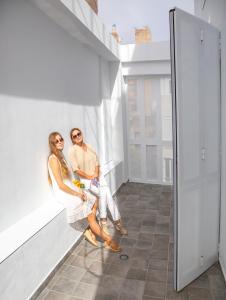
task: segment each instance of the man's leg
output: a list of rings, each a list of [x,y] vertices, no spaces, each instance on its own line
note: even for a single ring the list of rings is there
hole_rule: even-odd
[[[104,200],[105,208],[105,219],[107,216],[107,208],[108,208],[111,214],[112,218],[114,222],[115,228],[122,234],[127,234],[127,230],[122,226],[120,213],[119,212],[118,206],[116,202],[113,198],[110,190],[104,177],[105,176],[101,176],[100,179],[100,185],[105,201]]]

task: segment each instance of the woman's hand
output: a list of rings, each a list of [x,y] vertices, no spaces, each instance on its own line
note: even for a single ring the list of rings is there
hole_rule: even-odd
[[[81,196],[81,198],[83,201],[87,201],[87,195],[83,192],[82,191],[80,198]]]
[[[92,179],[98,178],[99,176],[99,172],[95,171],[92,177],[94,177]]]

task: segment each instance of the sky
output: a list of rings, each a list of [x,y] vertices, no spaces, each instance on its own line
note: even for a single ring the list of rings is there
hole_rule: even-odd
[[[168,13],[171,8],[177,7],[182,9],[190,13],[194,14],[194,0],[98,0],[98,14],[100,18],[106,26],[110,33],[113,24],[116,24],[117,30],[120,35],[122,39],[122,44],[134,43],[134,28],[140,28],[144,26],[148,26],[151,30],[152,34],[152,41],[164,41],[169,40],[169,18]]]

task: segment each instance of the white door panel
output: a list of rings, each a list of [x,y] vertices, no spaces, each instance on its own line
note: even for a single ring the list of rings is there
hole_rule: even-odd
[[[180,290],[203,272],[218,259],[219,214],[220,188],[220,167],[219,163],[220,125],[220,92],[219,37],[219,32],[215,28],[201,20],[178,9],[170,11],[171,39],[172,77],[173,107],[173,116],[174,162],[174,189],[175,211],[175,289]]]

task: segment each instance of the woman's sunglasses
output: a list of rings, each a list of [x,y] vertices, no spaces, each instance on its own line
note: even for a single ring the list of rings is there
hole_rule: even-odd
[[[64,141],[65,140],[61,137],[60,139],[56,139],[54,143],[56,145],[59,143]]]
[[[76,133],[78,134],[72,135],[72,138],[75,139],[81,136],[81,132]]]

